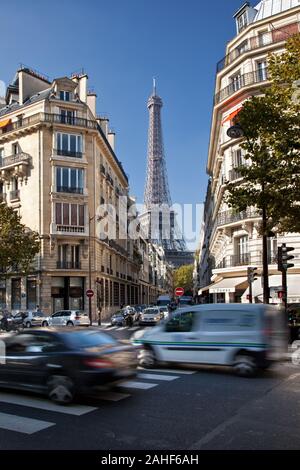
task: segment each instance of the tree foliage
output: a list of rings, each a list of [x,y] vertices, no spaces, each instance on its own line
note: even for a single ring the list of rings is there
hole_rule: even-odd
[[[184,265],[175,270],[174,275],[174,287],[181,287],[185,290],[185,294],[191,294],[193,290],[193,267],[195,267],[191,264],[192,265]]]
[[[0,203],[0,275],[6,277],[12,272],[24,273],[25,274],[30,270],[30,266],[35,256],[39,252],[40,246],[39,237],[38,233],[28,230],[21,222],[21,218],[12,208],[7,206],[5,203]]]
[[[265,209],[267,216],[267,231],[277,227],[279,232],[289,231],[300,232],[300,226],[300,61],[300,33],[287,40],[286,51],[281,54],[271,54],[268,59],[268,72],[271,85],[264,91],[264,95],[253,96],[245,102],[235,121],[243,129],[245,137],[240,147],[244,150],[246,163],[237,169],[243,177],[242,183],[238,185],[234,182],[227,184],[227,201],[230,206],[239,211],[243,211],[248,207],[253,206],[260,210]]]

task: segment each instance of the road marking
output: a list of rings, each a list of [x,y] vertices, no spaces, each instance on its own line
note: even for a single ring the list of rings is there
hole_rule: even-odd
[[[156,387],[159,384],[151,383],[146,383],[134,381],[126,381],[128,382],[124,382],[119,386],[122,388],[129,388],[140,389],[144,389],[144,390]]]
[[[200,450],[204,445],[209,443],[209,442],[220,434],[228,427],[239,420],[240,416],[239,415],[235,415],[222,423],[202,437],[198,442],[194,442],[192,446],[187,449],[190,450]]]
[[[130,326],[129,331],[135,331],[140,328],[138,327],[140,326],[133,326],[135,327],[131,327]]]
[[[115,392],[102,392],[97,395],[97,398],[101,400],[110,401],[116,402],[122,400],[131,396],[130,394],[121,393]]]
[[[173,376],[168,375],[148,374],[140,373],[142,374],[138,374],[138,378],[144,379],[168,381],[171,381],[179,378],[179,376],[171,375]]]
[[[28,434],[32,434],[47,428],[55,425],[55,423],[34,419],[3,413],[0,412],[0,428],[21,433]]]
[[[55,412],[77,416],[80,416],[95,410],[98,408],[82,405],[68,405],[62,406],[51,402],[44,399],[32,397],[22,396],[15,394],[4,393],[0,393],[0,402],[30,407]]]
[[[176,374],[189,375],[194,374],[198,372],[197,370],[193,371],[192,370],[170,369],[146,369],[142,367],[138,367],[139,370],[145,370],[153,372],[172,373]]]

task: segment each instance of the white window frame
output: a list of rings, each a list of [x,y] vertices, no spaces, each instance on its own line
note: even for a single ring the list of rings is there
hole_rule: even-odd
[[[248,27],[248,15],[247,11],[242,12],[237,18],[237,22],[238,32],[241,32],[247,25]]]
[[[59,93],[60,100],[68,102],[72,101],[72,92],[67,90],[60,90]],[[68,95],[68,99],[66,99],[67,97]]]
[[[57,132],[56,135],[56,149],[61,151],[65,150],[68,152],[72,151],[71,150],[71,137],[75,136],[76,138],[76,146],[75,144],[76,149],[75,152],[83,154],[83,136],[80,134],[73,134],[62,132]],[[68,138],[68,142],[67,149],[63,149],[62,146],[63,139],[62,135],[66,135]]]
[[[68,183],[67,188],[73,188],[71,184],[71,172],[75,170],[76,172],[76,185],[74,188],[76,188],[84,190],[84,186],[85,182],[84,183],[85,175],[85,170],[82,168],[62,167],[58,167],[57,165],[56,170],[56,189],[58,189],[58,186],[63,187],[64,187],[63,180],[63,171],[66,170],[68,171]],[[79,180],[80,180],[79,176],[79,172],[82,172],[82,186],[79,186]]]

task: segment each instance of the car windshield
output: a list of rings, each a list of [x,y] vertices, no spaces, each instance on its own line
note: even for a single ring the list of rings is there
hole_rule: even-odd
[[[99,346],[103,346],[111,344],[117,344],[117,341],[112,337],[104,333],[94,332],[93,330],[88,332],[78,332],[70,333],[65,335],[66,342],[72,347],[77,349],[78,348],[94,347]]]
[[[158,309],[154,309],[150,308],[152,309],[147,309],[143,312],[146,314],[155,314],[159,313]]]

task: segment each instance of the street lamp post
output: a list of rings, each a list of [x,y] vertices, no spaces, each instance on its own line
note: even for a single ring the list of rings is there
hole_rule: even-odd
[[[92,277],[91,258],[91,223],[95,216],[92,217],[91,218],[89,214],[89,226],[88,245],[88,269],[89,273],[88,277],[89,281],[89,290],[93,289],[92,288]],[[92,297],[89,296],[88,298],[89,306],[89,317],[90,325],[92,325]]]
[[[263,299],[264,303],[269,304],[269,283],[268,260],[268,247],[267,240],[268,236],[267,227],[267,216],[266,207],[263,203],[262,212],[262,267],[263,271],[262,275],[263,279]],[[248,137],[243,128],[238,124],[230,127],[227,131],[227,135],[232,139],[236,138],[245,137],[250,145]],[[264,194],[264,182],[262,182],[262,191]]]

